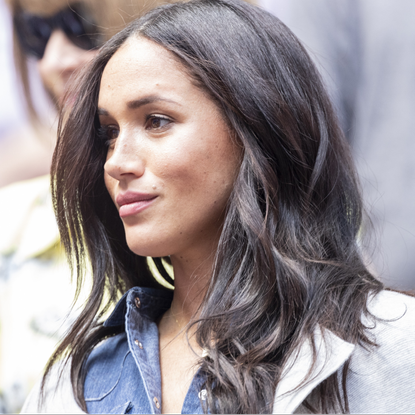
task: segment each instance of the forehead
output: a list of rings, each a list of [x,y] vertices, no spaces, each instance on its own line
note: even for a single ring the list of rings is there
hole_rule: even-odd
[[[109,60],[104,71],[109,71],[113,66],[117,66],[119,62],[128,63],[126,70],[133,69],[139,66],[147,66],[154,63],[163,61],[172,65],[175,65],[184,71],[185,69],[183,65],[176,56],[176,55],[154,41],[139,35],[134,35],[126,39],[124,43]],[[162,67],[158,68],[162,71]]]
[[[179,84],[183,87],[191,86],[192,80],[186,68],[173,53],[154,42],[145,38],[139,37],[133,37],[128,39],[124,45],[116,52],[106,65],[102,76],[100,90],[100,100],[103,91],[106,91],[106,95],[122,91],[127,95],[133,96],[138,93],[166,89],[172,90],[177,89]]]

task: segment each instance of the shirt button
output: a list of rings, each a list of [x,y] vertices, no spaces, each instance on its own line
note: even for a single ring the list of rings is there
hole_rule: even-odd
[[[141,302],[138,296],[136,297],[135,298],[135,304],[136,308],[140,308],[141,306]]]
[[[135,344],[141,349],[143,349],[143,346],[141,342],[137,340],[135,340]]]
[[[153,400],[157,409],[160,409],[160,405],[159,401],[157,397],[154,397]]]

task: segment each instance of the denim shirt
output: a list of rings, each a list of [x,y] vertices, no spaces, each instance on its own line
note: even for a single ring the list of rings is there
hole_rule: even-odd
[[[159,339],[156,321],[170,306],[173,294],[167,291],[147,288],[134,287],[127,292],[118,303],[113,312],[103,325],[110,327],[125,325],[125,332],[119,334],[104,341],[93,350],[86,363],[87,374],[84,386],[84,395],[89,413],[134,413],[138,414],[151,413],[157,414],[161,413],[161,380],[159,356]],[[205,391],[201,391],[204,381],[201,373],[197,372],[186,395],[181,414],[204,413],[200,400],[205,397]]]
[[[342,366],[350,358],[350,369],[347,379],[347,385],[350,413],[415,413],[415,298],[389,291],[384,291],[368,299],[368,311],[379,319],[375,322],[368,316],[362,316],[362,322],[367,328],[367,334],[378,346],[367,348],[345,342],[327,329],[315,328],[313,347],[310,341],[304,341],[289,359],[283,370],[282,377],[275,392],[273,414],[308,413],[302,403],[321,382],[337,372],[340,380]],[[160,413],[160,371],[158,361],[157,328],[154,322],[158,315],[169,307],[171,294],[154,290],[134,288],[121,300],[113,314],[107,321],[106,325],[123,325],[126,318],[126,333],[107,339],[95,348],[88,360],[88,373],[85,385],[85,396],[89,413],[128,413]],[[57,363],[52,369],[50,377],[45,386],[43,400],[40,380],[26,400],[22,413],[84,413],[75,401],[70,374],[70,364],[63,368]],[[184,402],[182,413],[201,413],[205,391],[201,390],[203,383],[201,375],[196,373]]]

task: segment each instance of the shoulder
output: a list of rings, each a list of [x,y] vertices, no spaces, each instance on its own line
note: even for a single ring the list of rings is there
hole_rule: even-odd
[[[28,396],[20,413],[51,413],[55,414],[64,413],[82,414],[85,413],[79,406],[76,401],[73,392],[70,377],[70,361],[63,369],[59,364],[52,368],[50,375],[47,379],[44,390],[43,400],[41,394],[41,380],[39,380]]]
[[[372,347],[357,346],[352,356],[348,384],[350,407],[351,412],[363,413],[368,411],[385,413],[390,412],[398,413],[407,412],[415,412],[415,317],[415,298],[391,291],[383,291],[369,299],[368,308],[375,318],[364,317],[364,322],[367,328],[368,337],[377,345]]]
[[[86,363],[87,377],[93,377],[100,376],[101,372],[104,373],[109,369],[121,365],[125,356],[129,351],[127,337],[125,333],[123,333],[107,338],[96,346],[89,356]]]
[[[410,344],[410,352],[415,351],[413,342],[415,335],[415,297],[413,297],[396,292],[384,290],[370,299],[368,305],[368,310],[376,319],[366,318],[364,322],[368,329],[369,335],[373,336],[375,341],[384,352],[392,347],[394,350],[397,346],[401,349]]]
[[[412,313],[413,317],[415,314],[415,297],[397,292],[396,291],[382,290],[377,294],[370,297],[368,304],[369,311],[375,314],[380,318],[393,318],[403,310],[407,310]]]
[[[112,385],[118,381],[120,371],[116,367],[121,367],[124,363],[125,357],[128,353],[128,345],[125,333],[105,339],[92,351],[86,362],[87,376],[85,383],[85,396],[88,402],[88,398],[103,390],[108,389],[108,385]],[[73,392],[70,377],[70,362],[62,368],[59,364],[52,368],[50,375],[47,380],[44,391],[44,399],[41,398],[41,380],[37,383],[28,396],[22,409],[21,413],[84,413],[76,402]]]
[[[368,308],[375,318],[366,324],[368,333],[373,339],[377,346],[372,354],[374,358],[378,357],[383,359],[385,368],[389,365],[395,368],[399,365],[403,368],[409,363],[415,364],[415,298],[410,296],[391,291],[382,291],[369,301]]]
[[[121,333],[112,337],[107,338],[96,347],[88,357],[85,367],[87,373],[84,386],[84,395],[87,402],[101,401],[103,397],[108,395],[119,383],[123,372],[125,377],[125,372],[124,367],[130,363],[129,358],[131,354],[128,345],[127,337],[125,333]]]
[[[140,413],[148,413],[152,409],[147,405],[146,390],[142,376],[139,370],[129,347],[126,333],[122,333],[107,339],[97,346],[88,358],[86,365],[86,369],[87,373],[84,385],[84,394],[87,407],[89,413],[125,413],[133,408],[141,408]],[[147,373],[149,376],[153,374]]]

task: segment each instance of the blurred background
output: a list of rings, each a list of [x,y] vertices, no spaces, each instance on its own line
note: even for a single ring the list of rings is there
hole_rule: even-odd
[[[19,89],[19,84],[14,66],[12,51],[13,50],[12,39],[12,23],[9,11],[3,0],[0,0],[0,60],[2,64],[0,67],[0,78],[1,94],[2,98],[0,102],[0,139],[3,146],[5,137],[24,121],[26,116],[24,111]]]
[[[415,2],[409,0],[275,0],[261,0],[264,7],[281,18],[301,40],[319,68],[334,104],[347,139],[350,143],[360,179],[367,212],[371,220],[366,222],[364,231],[371,231],[370,238],[362,240],[368,265],[379,278],[389,287],[410,290],[415,288],[415,62]]]
[[[0,0],[0,322],[0,413],[18,412],[28,392],[36,380],[59,339],[79,311],[82,297],[70,312],[74,289],[60,243],[51,204],[48,174],[56,136],[57,114],[67,86],[72,76],[91,60],[102,43],[135,18],[154,6],[170,1],[152,0]],[[318,66],[332,98],[347,139],[351,145],[361,181],[365,204],[373,225],[366,221],[364,231],[372,229],[372,238],[361,240],[368,265],[387,286],[404,290],[415,289],[415,136],[415,0],[257,0],[258,4],[284,21],[301,40]]]

